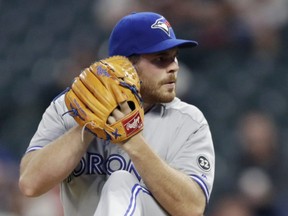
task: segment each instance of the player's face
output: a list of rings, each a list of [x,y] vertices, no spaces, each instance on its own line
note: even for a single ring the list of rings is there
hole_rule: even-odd
[[[179,68],[178,62],[176,57],[179,49],[175,48],[170,50],[158,53],[141,55],[139,60],[135,65],[138,71],[139,77],[142,82],[141,87],[141,94],[145,104],[161,103],[166,103],[172,101],[176,95],[176,85],[177,75]]]

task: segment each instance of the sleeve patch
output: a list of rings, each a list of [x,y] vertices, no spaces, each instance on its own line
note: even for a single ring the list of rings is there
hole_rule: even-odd
[[[206,159],[208,158],[202,155],[201,155],[197,157],[197,163],[198,165],[201,169],[202,170],[206,172],[207,172],[211,170],[211,165],[208,159]]]

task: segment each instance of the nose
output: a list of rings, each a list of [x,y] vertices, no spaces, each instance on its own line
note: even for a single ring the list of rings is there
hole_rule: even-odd
[[[175,57],[171,62],[168,68],[168,72],[171,73],[173,73],[178,72],[179,68],[178,59]]]

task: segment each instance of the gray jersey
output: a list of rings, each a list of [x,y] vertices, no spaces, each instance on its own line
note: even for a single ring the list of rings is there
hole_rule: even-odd
[[[214,174],[215,158],[213,144],[209,127],[205,118],[200,110],[194,106],[186,103],[176,97],[171,103],[158,105],[145,114],[143,135],[149,144],[159,156],[171,166],[186,173],[200,185],[208,202],[211,192],[214,179]],[[65,181],[61,183],[61,197],[65,214],[70,216],[79,215],[93,215],[99,200],[99,195],[106,180],[114,171],[122,169],[128,171],[137,177],[142,184],[141,178],[130,159],[124,151],[116,145],[99,139],[95,138],[90,145],[86,153],[82,158],[80,162],[73,172]],[[36,132],[32,139],[28,148],[27,152],[40,149],[42,148],[77,124],[69,114],[63,115],[67,110],[64,100],[64,94],[53,101],[44,114]]]

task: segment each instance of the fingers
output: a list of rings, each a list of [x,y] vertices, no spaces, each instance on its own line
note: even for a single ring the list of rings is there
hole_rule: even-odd
[[[125,102],[124,102],[120,104],[119,105],[122,112],[126,115],[130,113],[131,111],[131,110],[126,100]]]
[[[113,116],[109,116],[107,122],[109,123],[107,124],[112,124],[116,122],[116,120]]]
[[[124,102],[120,104],[119,103],[119,108],[114,109],[114,110],[108,118],[108,123],[111,124],[112,124],[124,117],[126,115],[130,113],[131,111],[131,110],[126,100],[125,102]]]
[[[125,116],[124,113],[123,113],[118,109],[116,108],[111,114],[108,118],[108,123],[111,124],[115,123],[117,121]]]

